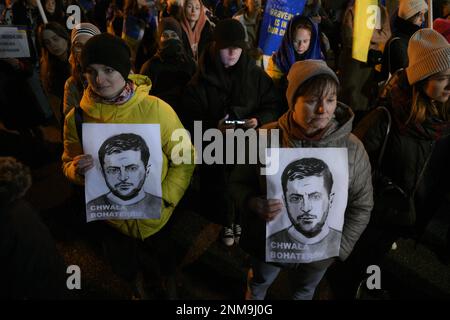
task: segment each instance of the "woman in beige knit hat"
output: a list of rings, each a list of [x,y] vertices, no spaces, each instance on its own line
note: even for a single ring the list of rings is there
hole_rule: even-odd
[[[450,176],[450,105],[450,45],[442,35],[431,29],[426,28],[413,33],[408,46],[409,65],[406,69],[395,74],[392,80],[393,85],[386,93],[386,105],[393,119],[384,154],[379,158],[381,147],[386,136],[388,121],[384,113],[376,110],[360,123],[355,133],[363,142],[372,161],[378,169],[404,191],[405,196],[396,198],[388,204],[386,198],[377,199],[368,230],[378,229],[381,236],[372,243],[386,243],[385,252],[389,250],[393,241],[400,234],[418,237],[422,234],[427,224],[438,211],[449,212],[450,206],[445,196],[450,190],[449,180]],[[380,224],[373,223],[378,219]],[[400,207],[401,202],[406,206]]]

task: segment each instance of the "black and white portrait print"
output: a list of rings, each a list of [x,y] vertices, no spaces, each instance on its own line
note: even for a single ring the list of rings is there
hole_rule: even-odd
[[[267,199],[282,199],[284,204],[282,213],[275,219],[266,224],[266,261],[282,263],[306,263],[321,260],[339,255],[339,251],[343,224],[348,195],[348,157],[346,148],[279,148],[279,168],[276,174],[266,176],[267,182]]]
[[[123,219],[159,219],[161,215],[162,197],[161,183],[162,155],[159,124],[95,124],[83,123],[83,148],[85,154],[91,154],[94,159],[95,166],[85,174],[85,192],[87,221]]]

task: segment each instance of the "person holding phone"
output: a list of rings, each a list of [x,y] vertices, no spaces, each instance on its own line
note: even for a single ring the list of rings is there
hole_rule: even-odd
[[[186,88],[183,99],[184,110],[180,110],[179,115],[184,125],[193,133],[193,127],[194,121],[202,121],[202,130],[214,128],[219,129],[224,133],[228,129],[234,129],[241,127],[246,130],[255,129],[264,124],[276,120],[281,111],[281,100],[271,78],[246,54],[245,31],[240,22],[232,19],[225,19],[218,23],[214,32],[214,40],[200,58],[198,70]],[[200,210],[209,218],[224,225],[224,234],[223,241],[228,246],[239,240],[241,229],[238,217],[235,213],[233,203],[228,195],[227,188],[228,172],[232,165],[215,164],[213,165],[203,165],[200,169],[200,192],[196,192],[202,197],[194,203],[202,203]]]

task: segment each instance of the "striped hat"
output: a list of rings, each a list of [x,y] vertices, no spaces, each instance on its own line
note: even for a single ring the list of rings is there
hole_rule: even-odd
[[[409,64],[406,70],[407,77],[410,84],[411,85],[432,75],[446,70],[450,68],[450,45],[442,35],[436,31],[428,28],[423,28],[414,33],[410,39],[408,46],[408,52]]]
[[[79,36],[84,34],[92,36],[96,35],[101,33],[99,29],[94,25],[90,23],[80,23],[75,26],[72,30],[71,35],[71,43],[73,44]]]

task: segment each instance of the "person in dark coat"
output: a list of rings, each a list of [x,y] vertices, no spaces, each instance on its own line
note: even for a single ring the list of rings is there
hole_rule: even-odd
[[[39,299],[56,299],[65,297],[66,284],[65,267],[62,259],[58,253],[53,239],[48,229],[41,220],[38,214],[23,197],[31,186],[31,177],[29,169],[12,157],[0,157],[0,286],[0,299],[16,299],[20,300]]]
[[[69,61],[70,49],[70,40],[69,35],[65,28],[56,22],[50,22],[44,25],[44,24],[39,27],[38,35],[40,44],[42,49],[41,60],[41,70],[40,74],[44,89],[49,96],[51,94],[55,96],[62,102],[64,95],[64,88],[65,82],[70,76],[70,65]]]
[[[190,81],[196,70],[196,62],[186,52],[181,42],[182,36],[181,26],[178,21],[171,17],[162,19],[158,27],[158,52],[142,66],[140,74],[148,76],[152,82],[151,94],[156,96],[167,102],[177,113],[180,106],[180,100],[186,84]]]
[[[245,32],[239,21],[232,19],[227,19],[219,22],[216,27],[214,35],[215,42],[205,51],[200,60],[198,70],[186,89],[183,100],[183,108],[180,112],[180,117],[185,126],[193,133],[193,121],[197,120],[202,121],[203,131],[215,127],[223,132],[227,129],[235,129],[234,125],[226,125],[225,120],[242,120],[244,129],[256,128],[277,118],[280,113],[280,98],[271,79],[243,50],[245,46]],[[202,210],[208,210],[208,216],[225,225],[224,234],[224,243],[231,246],[234,242],[233,233],[237,241],[240,235],[240,225],[234,215],[233,203],[226,190],[229,170],[222,165],[204,165],[200,170],[200,177]],[[233,232],[232,228],[233,224],[238,225]],[[215,213],[211,217],[211,211]]]
[[[424,16],[428,9],[426,2],[423,0],[406,1],[401,1],[397,15],[394,19],[392,30],[392,35],[386,44],[383,54],[382,73],[386,79],[389,73],[394,74],[397,70],[408,67],[408,58],[407,49],[409,40],[413,34],[421,28],[424,21],[425,16]]]
[[[213,28],[207,16],[205,7],[201,0],[184,0],[180,23],[183,30],[183,44],[187,53],[193,57],[196,62],[197,62],[202,53],[205,49],[208,43],[212,41]]]
[[[272,136],[272,129],[279,133],[279,144],[271,139],[270,146],[284,148],[345,148],[348,152],[348,195],[338,253],[339,260],[343,261],[348,258],[370,219],[370,214],[373,206],[370,163],[363,145],[351,132],[354,114],[349,107],[337,102],[337,94],[339,82],[335,73],[322,60],[303,60],[293,64],[288,74],[288,88],[286,92],[286,101],[288,101],[288,111],[275,122],[264,125],[261,129],[268,129],[267,136]],[[234,200],[244,214],[243,234],[241,246],[251,256],[252,268],[248,274],[246,300],[262,300],[282,269],[289,267],[296,276],[292,278],[293,300],[311,300],[318,284],[331,264],[337,259],[333,255],[309,262],[299,260],[287,262],[283,261],[272,263],[266,253],[267,246],[274,248],[271,244],[266,243],[266,222],[272,221],[282,214],[283,208],[292,209],[288,196],[273,199],[267,198],[267,187],[265,178],[260,172],[260,165],[248,164],[234,168],[230,180],[230,189]],[[298,247],[294,254],[321,256],[325,247],[313,242],[318,238],[303,236],[304,244]],[[313,160],[303,158],[300,166],[291,171],[291,164],[283,169],[294,174],[287,173],[289,183],[303,175]],[[320,165],[315,168],[322,168],[322,173],[314,172],[315,177],[322,177],[325,185],[325,166]],[[336,232],[332,232],[330,242],[326,247],[337,246]],[[320,213],[310,210],[310,214],[318,219]],[[290,233],[291,242],[294,238],[294,233]],[[293,168],[300,163],[293,162]]]
[[[350,258],[352,267],[348,269],[350,273],[356,274],[353,270],[359,270],[361,278],[367,276],[364,269],[369,265],[380,263],[395,241],[401,236],[419,240],[430,220],[439,212],[449,212],[450,208],[448,201],[450,172],[448,164],[450,160],[450,45],[443,36],[433,30],[425,28],[413,34],[408,45],[409,64],[407,68],[396,73],[392,78],[392,88],[386,92],[385,103],[392,120],[385,151],[379,164],[380,151],[387,133],[388,117],[376,109],[364,118],[354,132],[363,142],[374,168],[403,190],[405,196],[397,196],[389,201],[387,196],[375,198],[375,204],[371,221],[354,252],[354,256]],[[380,192],[374,179],[375,195]],[[450,247],[447,242],[448,253]]]

